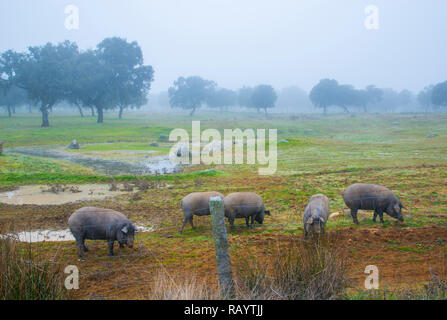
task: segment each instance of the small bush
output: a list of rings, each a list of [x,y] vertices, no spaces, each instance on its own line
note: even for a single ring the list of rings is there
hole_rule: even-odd
[[[238,294],[241,299],[296,300],[322,300],[339,299],[343,297],[344,291],[347,286],[347,279],[343,256],[335,249],[322,242],[303,242],[301,238],[293,237],[288,246],[277,247],[270,258],[268,264],[261,263],[256,259],[246,259],[240,265],[237,272],[238,276],[237,282]]]
[[[204,281],[198,280],[196,276],[176,278],[172,277],[168,272],[163,270],[158,273],[155,281],[150,293],[150,299],[159,300],[214,300],[219,298],[214,291],[211,290]]]
[[[31,244],[22,244],[17,242],[14,238],[4,236],[0,238],[0,300],[44,300],[67,299],[68,295],[64,287],[64,280],[63,275],[58,266],[49,262],[36,262],[40,260],[33,250]]]

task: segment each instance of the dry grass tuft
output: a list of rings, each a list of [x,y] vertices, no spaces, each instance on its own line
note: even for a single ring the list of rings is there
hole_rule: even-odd
[[[0,239],[0,300],[46,300],[67,299],[68,295],[64,285],[64,281],[63,272],[60,267],[50,262],[40,262],[39,255],[33,248],[31,244],[20,243],[13,237],[3,235]]]

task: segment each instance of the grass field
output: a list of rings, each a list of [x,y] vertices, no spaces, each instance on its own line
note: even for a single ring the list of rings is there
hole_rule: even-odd
[[[21,185],[59,183],[109,183],[112,179],[131,182],[137,179],[146,179],[155,184],[148,190],[124,197],[55,206],[17,206],[0,204],[0,224],[19,230],[66,228],[69,215],[82,206],[102,206],[124,212],[132,221],[153,226],[157,231],[137,234],[137,248],[119,250],[118,258],[107,258],[105,243],[93,241],[85,262],[78,262],[74,243],[47,242],[33,245],[55,263],[79,265],[82,276],[81,289],[72,294],[76,298],[96,297],[135,298],[149,298],[151,283],[161,267],[179,278],[195,273],[212,287],[216,286],[214,249],[209,217],[195,217],[196,230],[187,227],[183,234],[178,233],[182,220],[179,203],[182,197],[193,191],[217,190],[225,194],[237,191],[251,191],[259,193],[272,213],[263,226],[247,229],[243,220],[237,221],[237,228],[230,232],[230,253],[234,264],[238,266],[240,256],[268,257],[272,248],[287,245],[288,237],[302,235],[301,217],[310,195],[325,193],[331,201],[331,212],[342,212],[340,216],[328,222],[327,227],[335,245],[345,249],[353,289],[362,288],[365,266],[372,264],[379,266],[382,286],[391,289],[401,286],[422,286],[430,277],[429,268],[446,273],[447,240],[447,114],[395,114],[315,115],[287,115],[273,114],[268,117],[256,114],[215,114],[202,111],[195,116],[130,113],[125,119],[105,118],[104,124],[97,124],[92,117],[81,118],[74,115],[52,115],[51,128],[41,129],[38,115],[16,115],[11,119],[0,117],[0,140],[4,141],[5,152],[0,157],[0,190],[12,190]],[[149,147],[163,134],[168,135],[173,128],[191,129],[191,120],[201,120],[201,129],[264,128],[278,129],[278,140],[284,139],[288,142],[278,144],[278,169],[274,176],[258,176],[256,165],[235,165],[191,166],[174,175],[137,177],[133,176],[112,177],[99,174],[90,169],[64,161],[8,153],[8,147],[28,146],[67,145],[74,139],[86,147],[77,153],[125,151],[152,151],[161,154],[168,151],[167,146]],[[340,195],[347,186],[359,182],[382,184],[394,191],[408,209],[404,211],[405,222],[401,223],[386,215],[384,224],[372,223],[372,214],[360,215],[360,226],[353,225],[351,217],[344,215],[345,205]],[[350,298],[366,298],[354,290]],[[427,138],[433,132],[436,136]]]

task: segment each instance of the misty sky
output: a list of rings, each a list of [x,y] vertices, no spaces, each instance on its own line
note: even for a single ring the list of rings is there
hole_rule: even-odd
[[[81,49],[92,48],[105,37],[120,36],[139,43],[143,50],[145,62],[155,68],[155,80],[152,87],[153,92],[166,90],[178,76],[198,75],[217,82],[219,86],[235,89],[244,85],[271,84],[276,88],[295,85],[309,91],[321,78],[334,78],[343,83],[350,83],[360,88],[373,83],[380,87],[407,88],[415,92],[430,84],[447,80],[446,54],[447,50],[447,0],[306,0],[129,0],[125,1],[109,0],[0,0],[0,50],[25,50],[27,46],[67,40],[76,41]],[[79,30],[67,30],[64,25],[66,16],[64,10],[69,3],[79,7],[80,21]],[[380,30],[367,30],[364,26],[366,6],[372,4],[379,8]]]

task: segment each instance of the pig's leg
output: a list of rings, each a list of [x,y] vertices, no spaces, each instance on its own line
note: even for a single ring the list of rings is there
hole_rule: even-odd
[[[374,212],[373,222],[376,222],[377,216],[378,216],[377,209],[375,209]]]
[[[228,219],[231,229],[234,229],[234,224],[235,218],[231,216],[229,216]]]
[[[382,209],[378,209],[377,211],[380,218],[380,222],[383,223],[384,223],[383,215],[383,211]]]
[[[191,216],[189,220],[190,223],[193,229],[195,228],[193,222],[193,216]]]
[[[84,252],[88,252],[89,251],[88,247],[85,243],[85,239],[83,239],[82,244],[83,250]]]
[[[254,224],[254,217],[252,214],[251,219],[251,226],[255,225]]]
[[[246,222],[246,226],[249,228],[250,228],[249,219],[249,217],[247,217],[245,218]]]
[[[358,218],[357,220],[357,215],[358,209],[351,209],[351,215],[353,219],[353,222],[358,225],[359,223]]]
[[[114,256],[113,250],[114,246],[114,240],[108,240],[108,246],[109,256]]]
[[[78,255],[83,259],[85,258],[83,248],[83,241],[84,241],[82,237],[78,234],[73,234],[75,238],[76,244],[76,245],[78,248]]]
[[[183,221],[182,227],[181,228],[180,233],[182,233],[185,226],[188,221],[188,218],[185,217]]]

